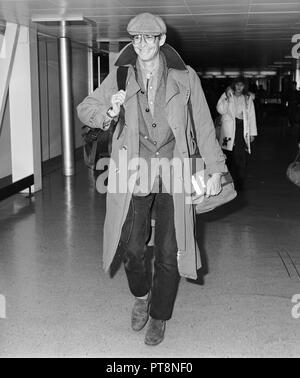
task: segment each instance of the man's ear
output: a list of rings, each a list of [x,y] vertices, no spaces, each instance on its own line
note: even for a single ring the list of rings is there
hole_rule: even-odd
[[[159,41],[159,45],[160,47],[164,45],[166,40],[166,34],[162,34],[160,37]]]

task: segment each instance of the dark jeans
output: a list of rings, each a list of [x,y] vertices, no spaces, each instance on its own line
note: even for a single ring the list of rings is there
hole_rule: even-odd
[[[246,144],[244,138],[244,134],[243,121],[236,118],[236,125],[235,144],[233,150],[231,151],[224,150],[227,158],[226,162],[229,170],[231,174],[237,190],[244,190],[244,183],[246,176],[247,163],[248,153],[246,150]]]
[[[121,240],[122,244],[125,249],[124,262],[130,290],[135,297],[142,297],[151,292],[150,316],[155,319],[166,320],[171,319],[174,304],[177,293],[180,276],[179,277],[177,262],[177,244],[175,235],[173,199],[171,195],[166,193],[152,193],[147,196],[133,196],[131,202],[129,211],[122,230]],[[150,217],[153,206],[155,211],[155,236],[154,259],[154,274],[152,275],[151,268],[151,264],[147,264],[146,256],[147,246],[146,246],[150,236],[151,221]]]

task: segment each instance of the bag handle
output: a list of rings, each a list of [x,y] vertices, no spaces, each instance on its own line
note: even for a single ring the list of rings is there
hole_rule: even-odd
[[[117,82],[118,90],[125,90],[126,88],[126,83],[128,70],[128,66],[119,66],[117,70]]]
[[[125,91],[126,87],[126,83],[128,71],[128,66],[119,66],[117,70],[117,81],[118,91],[123,90]],[[114,125],[114,129],[119,122],[119,130],[117,138],[118,140],[120,136],[121,135],[125,125],[125,110],[123,105],[121,105],[120,110],[120,112],[118,120]]]
[[[188,110],[190,117],[192,129],[191,130],[191,135],[193,142],[196,146],[194,153],[194,155],[199,155],[199,157],[202,157],[199,149],[197,141],[197,137],[195,125],[193,114],[193,109],[191,99],[189,96],[188,105]]]

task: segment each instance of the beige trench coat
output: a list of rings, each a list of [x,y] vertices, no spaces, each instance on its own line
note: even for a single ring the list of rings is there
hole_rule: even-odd
[[[185,65],[176,51],[166,43],[160,50],[165,56],[168,69],[168,74],[166,86],[166,109],[168,121],[176,140],[174,155],[182,160],[190,156],[192,143],[190,134],[191,124],[188,112],[188,101],[191,100],[199,147],[209,172],[227,172],[224,156],[216,138],[214,126],[201,85],[199,77],[193,69]],[[125,111],[125,126],[119,139],[117,140],[118,128],[114,134],[111,157],[115,163],[114,169],[109,170],[109,181],[115,173],[122,174],[119,169],[120,163],[118,159],[120,149],[127,150],[128,161],[132,158],[139,156],[139,134],[137,96],[140,87],[136,80],[133,66],[136,60],[136,55],[130,43],[121,53],[116,65],[129,65],[126,90],[126,97],[124,105]],[[186,194],[173,194],[174,206],[174,216],[176,236],[178,247],[178,265],[181,276],[197,279],[197,271],[201,266],[200,255],[195,238],[195,213],[192,205],[186,203]],[[107,197],[106,215],[104,227],[103,258],[104,271],[108,271],[118,248],[122,227],[127,215],[132,195],[130,192],[113,194],[108,192]],[[83,123],[92,127],[102,127],[105,114],[110,105],[111,95],[117,92],[116,67],[107,77],[99,87],[78,106],[78,116]],[[177,179],[183,180],[183,176]]]

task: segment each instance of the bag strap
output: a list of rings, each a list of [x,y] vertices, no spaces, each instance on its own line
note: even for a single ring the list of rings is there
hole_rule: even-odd
[[[128,69],[130,67],[126,66],[119,66],[117,70],[117,82],[118,90],[125,90],[126,88],[126,84]]]
[[[200,153],[197,141],[197,137],[195,125],[193,114],[193,109],[191,99],[189,96],[188,105],[188,110],[190,117],[192,129],[191,130],[191,137],[192,137],[194,144],[195,142],[196,148],[194,154],[198,154],[200,158],[201,157],[201,153]]]
[[[117,70],[117,81],[118,91],[122,90],[126,91],[126,84],[128,72],[128,66],[119,66]],[[119,130],[117,138],[118,140],[120,136],[121,135],[125,125],[125,110],[123,105],[121,105],[120,110],[119,118],[117,123],[116,124],[115,122],[114,128],[115,128],[117,124],[118,122],[119,124]]]

